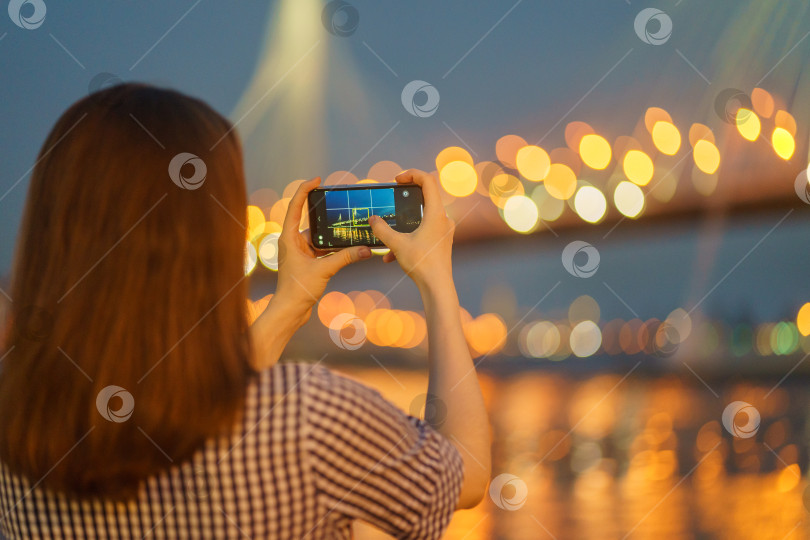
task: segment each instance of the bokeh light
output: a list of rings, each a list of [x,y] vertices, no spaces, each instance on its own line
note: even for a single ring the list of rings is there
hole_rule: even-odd
[[[247,207],[247,241],[254,241],[256,237],[264,232],[265,217],[261,209],[256,206],[251,205]]]
[[[544,221],[553,221],[559,218],[564,210],[565,203],[561,200],[551,196],[546,188],[544,184],[539,184],[532,190],[531,197],[537,206],[539,214],[539,218]]]
[[[772,145],[777,155],[784,160],[788,160],[792,157],[795,150],[795,141],[793,135],[786,129],[782,127],[776,127],[773,132],[772,137]]]
[[[485,313],[464,325],[464,332],[467,340],[475,356],[494,354],[502,349],[506,340],[507,329],[504,321],[499,315],[492,313]]]
[[[531,198],[521,195],[516,195],[509,198],[504,205],[504,218],[508,226],[515,231],[522,233],[526,233],[530,232],[536,228],[538,221],[539,214],[538,209],[535,203]]]
[[[537,146],[531,145],[526,145],[517,152],[516,159],[517,168],[521,175],[528,180],[535,182],[541,181],[548,175],[550,166],[550,158],[547,152],[543,149]]]
[[[796,325],[798,330],[802,336],[806,336],[810,335],[810,302],[803,305],[800,309],[797,315]]]
[[[339,315],[345,313],[355,315],[355,308],[353,303],[349,296],[339,291],[332,291],[325,294],[320,300],[317,307],[317,311],[318,317],[322,324],[328,328],[332,322]]]
[[[598,322],[600,318],[600,308],[595,299],[588,295],[581,295],[572,302],[569,307],[568,314],[569,322],[575,324],[587,320],[595,321]]]
[[[513,175],[505,173],[500,173],[493,176],[490,182],[488,191],[490,198],[495,205],[500,208],[504,208],[507,201],[513,196],[524,194],[524,190],[523,185],[517,177]]]
[[[450,194],[456,197],[464,197],[472,194],[475,190],[477,183],[477,174],[473,165],[463,161],[452,161],[444,166],[440,171],[439,176],[442,187]]]
[[[743,108],[737,110],[736,121],[736,125],[739,132],[746,140],[755,141],[759,136],[761,129],[761,123],[758,116],[753,111]]]
[[[612,154],[610,145],[606,139],[596,134],[588,134],[581,138],[579,146],[579,153],[584,163],[593,169],[600,170],[605,169],[610,162]]]
[[[255,268],[258,260],[257,252],[255,246],[250,242],[246,242],[245,261],[244,267],[245,269],[245,275],[251,274]]]
[[[517,169],[517,154],[520,149],[527,146],[528,143],[521,136],[510,134],[502,137],[496,142],[496,155],[499,161],[505,166],[513,169]]]
[[[623,170],[625,175],[629,180],[638,185],[643,186],[647,185],[653,177],[654,169],[653,163],[651,159],[647,154],[640,150],[630,150],[625,155],[623,161]]]
[[[751,101],[755,112],[764,118],[770,118],[773,114],[775,106],[775,101],[769,92],[761,88],[754,88],[751,94]]]
[[[559,347],[561,338],[560,333],[556,325],[548,321],[536,321],[525,326],[519,338],[519,343],[524,353],[528,356],[536,358],[547,358],[553,355]]]
[[[604,217],[607,209],[607,202],[603,193],[597,187],[585,185],[578,190],[574,199],[574,208],[578,215],[585,221],[591,223],[597,223]]]
[[[593,355],[598,350],[601,345],[602,336],[599,328],[593,321],[585,320],[575,325],[572,330],[569,339],[572,352],[578,357],[585,357]]]
[[[267,234],[261,241],[258,250],[258,258],[265,267],[271,270],[278,270],[278,257],[279,253],[278,248],[278,242],[280,235],[278,232]]]
[[[545,179],[545,186],[548,192],[551,196],[561,200],[567,200],[574,195],[577,185],[577,181],[576,176],[572,169],[566,165],[558,163],[554,163],[549,168],[548,174]]]
[[[653,142],[658,150],[664,154],[672,156],[676,154],[680,148],[681,142],[681,136],[679,131],[675,125],[670,122],[664,121],[657,121],[654,125],[651,133]]]
[[[635,218],[640,215],[644,208],[645,200],[644,194],[640,187],[634,183],[627,181],[622,181],[615,187],[613,198],[615,206],[621,214],[629,218]]]
[[[471,155],[466,149],[456,146],[452,146],[444,149],[438,154],[435,160],[437,171],[441,172],[444,167],[450,163],[460,161],[473,166],[474,162]]]
[[[708,174],[712,174],[718,169],[720,162],[720,154],[718,148],[710,141],[703,139],[697,141],[694,146],[693,153],[694,162],[700,171]]]

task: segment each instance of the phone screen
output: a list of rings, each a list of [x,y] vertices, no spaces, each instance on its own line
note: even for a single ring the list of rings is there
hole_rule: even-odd
[[[344,186],[329,186],[316,189],[309,193],[310,225],[313,245],[320,249],[337,249],[356,245],[383,246],[373,233],[368,220],[371,215],[381,216],[393,229],[402,232],[413,232],[421,222],[423,202],[421,188],[415,185],[389,184],[371,184],[363,188],[356,185]]]

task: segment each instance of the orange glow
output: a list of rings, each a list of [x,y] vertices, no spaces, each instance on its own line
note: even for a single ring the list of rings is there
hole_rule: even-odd
[[[257,207],[252,205],[247,207],[247,240],[252,241],[264,231],[265,223],[265,218],[263,212]]]
[[[264,234],[276,233],[280,233],[282,229],[281,224],[273,221],[267,221],[264,225]]]
[[[754,110],[761,116],[764,118],[769,118],[773,115],[775,104],[773,97],[766,90],[759,88],[755,88],[751,94],[751,99]]]
[[[516,160],[518,151],[522,148],[528,145],[528,144],[521,136],[509,134],[502,137],[496,142],[496,155],[499,161],[505,166],[513,169],[517,168]]]
[[[776,112],[774,120],[776,126],[785,130],[790,133],[791,137],[795,137],[797,130],[797,126],[796,122],[794,118],[791,114],[784,110],[780,110]]]
[[[664,154],[672,156],[676,154],[680,148],[681,142],[681,136],[679,131],[675,125],[670,122],[664,121],[659,121],[654,124],[651,133],[653,141],[657,149]]]
[[[517,168],[521,175],[528,180],[535,182],[543,180],[549,172],[550,160],[548,153],[538,146],[528,145],[519,150],[516,157],[516,162]]]
[[[344,293],[337,291],[331,291],[322,297],[318,304],[317,311],[319,319],[324,326],[329,327],[330,323],[339,315],[344,313],[355,314],[355,308],[351,299]]]
[[[421,314],[413,312],[407,312],[412,320],[414,324],[413,334],[410,340],[402,345],[401,346],[405,348],[412,348],[421,344],[426,337],[427,333],[426,323]]]
[[[491,313],[485,313],[474,319],[464,326],[464,333],[469,344],[476,356],[496,353],[502,349],[505,343],[507,331],[505,323],[497,314]]]
[[[416,328],[416,324],[410,311],[399,311],[395,310],[393,312],[399,319],[402,325],[402,331],[400,335],[391,345],[395,347],[403,347],[407,344],[410,343],[414,336]]]
[[[402,167],[394,161],[381,161],[374,164],[369,170],[367,175],[367,179],[372,179],[381,182],[394,182],[397,175],[402,171]],[[365,180],[358,183],[366,182]]]
[[[283,223],[289,204],[290,198],[285,197],[279,200],[271,207],[270,213],[268,217],[268,221],[272,221],[278,223]]]
[[[367,178],[368,179],[364,179],[357,182],[359,184],[372,184],[379,183],[378,181],[373,179]]]
[[[793,156],[795,149],[795,141],[792,134],[786,128],[778,127],[774,129],[772,136],[772,145],[777,155],[784,160],[788,160]]]
[[[720,162],[720,154],[718,149],[713,143],[707,140],[698,140],[694,147],[693,156],[696,165],[701,171],[708,174],[712,174],[718,169]]]
[[[810,335],[810,302],[803,305],[800,309],[797,315],[797,319],[796,323],[798,330],[802,336],[806,336]]]
[[[355,309],[355,313],[359,318],[364,319],[367,317],[370,312],[377,308],[374,299],[368,292],[360,291],[353,291],[347,294],[352,301]]]
[[[306,181],[303,179],[299,179],[291,182],[286,185],[282,192],[282,198],[291,198],[297,190],[300,185]]]
[[[570,167],[563,164],[556,163],[550,165],[549,171],[544,183],[547,191],[551,196],[561,200],[567,200],[572,197],[576,190],[577,184],[576,176]]]
[[[513,196],[524,194],[524,189],[522,184],[516,176],[504,173],[494,175],[489,185],[489,196],[493,203],[500,208],[504,208],[507,200]]]
[[[595,134],[587,134],[580,140],[579,153],[584,163],[593,169],[600,170],[605,169],[610,162],[612,153],[610,146],[607,140],[599,135]]]
[[[708,126],[698,123],[696,123],[691,126],[689,133],[689,137],[690,145],[694,147],[699,140],[706,140],[714,144],[715,140],[714,134]]]
[[[582,138],[589,134],[595,133],[595,130],[587,123],[579,121],[575,121],[569,123],[566,127],[564,136],[566,141],[566,145],[571,149],[578,152]]]
[[[441,185],[448,193],[456,197],[464,197],[470,195],[475,191],[478,179],[476,171],[472,164],[462,161],[454,161],[445,165],[441,170],[439,174]]]
[[[458,161],[466,163],[473,167],[474,162],[470,154],[466,149],[456,146],[452,146],[444,149],[438,154],[435,161],[436,163],[436,170],[440,172],[450,163]]]
[[[649,107],[645,113],[644,121],[646,130],[652,134],[655,126],[658,122],[665,122],[670,124],[674,123],[669,113],[663,109],[658,107]]]
[[[629,150],[623,160],[623,169],[625,174],[628,179],[638,185],[643,186],[647,185],[653,177],[654,169],[653,163],[651,159],[647,154],[640,150]]]
[[[335,171],[329,175],[322,181],[321,185],[355,184],[359,181],[356,175],[348,171]]]
[[[780,471],[777,481],[777,490],[781,493],[785,493],[794,489],[798,484],[801,478],[801,474],[799,465],[794,463],[786,467]]]

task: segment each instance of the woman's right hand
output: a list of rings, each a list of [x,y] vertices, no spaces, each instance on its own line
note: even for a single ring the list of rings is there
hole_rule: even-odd
[[[402,233],[395,231],[379,216],[372,216],[369,220],[373,233],[392,251],[384,256],[385,263],[397,260],[406,274],[411,277],[420,289],[438,283],[452,283],[452,265],[451,258],[452,244],[455,225],[454,221],[447,216],[440,197],[439,186],[433,176],[420,170],[411,169],[397,175],[396,181],[403,184],[412,183],[421,187],[424,201],[423,221],[413,233]]]

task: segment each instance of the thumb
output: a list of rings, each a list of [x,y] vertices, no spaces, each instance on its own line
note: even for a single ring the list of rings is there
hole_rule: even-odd
[[[393,250],[396,249],[400,239],[401,233],[393,230],[383,219],[373,214],[369,219],[369,223],[375,236],[389,248]]]
[[[340,269],[353,263],[361,260],[370,258],[372,255],[370,248],[366,246],[353,246],[355,247],[345,248],[321,259],[325,264],[329,277],[335,275]]]

